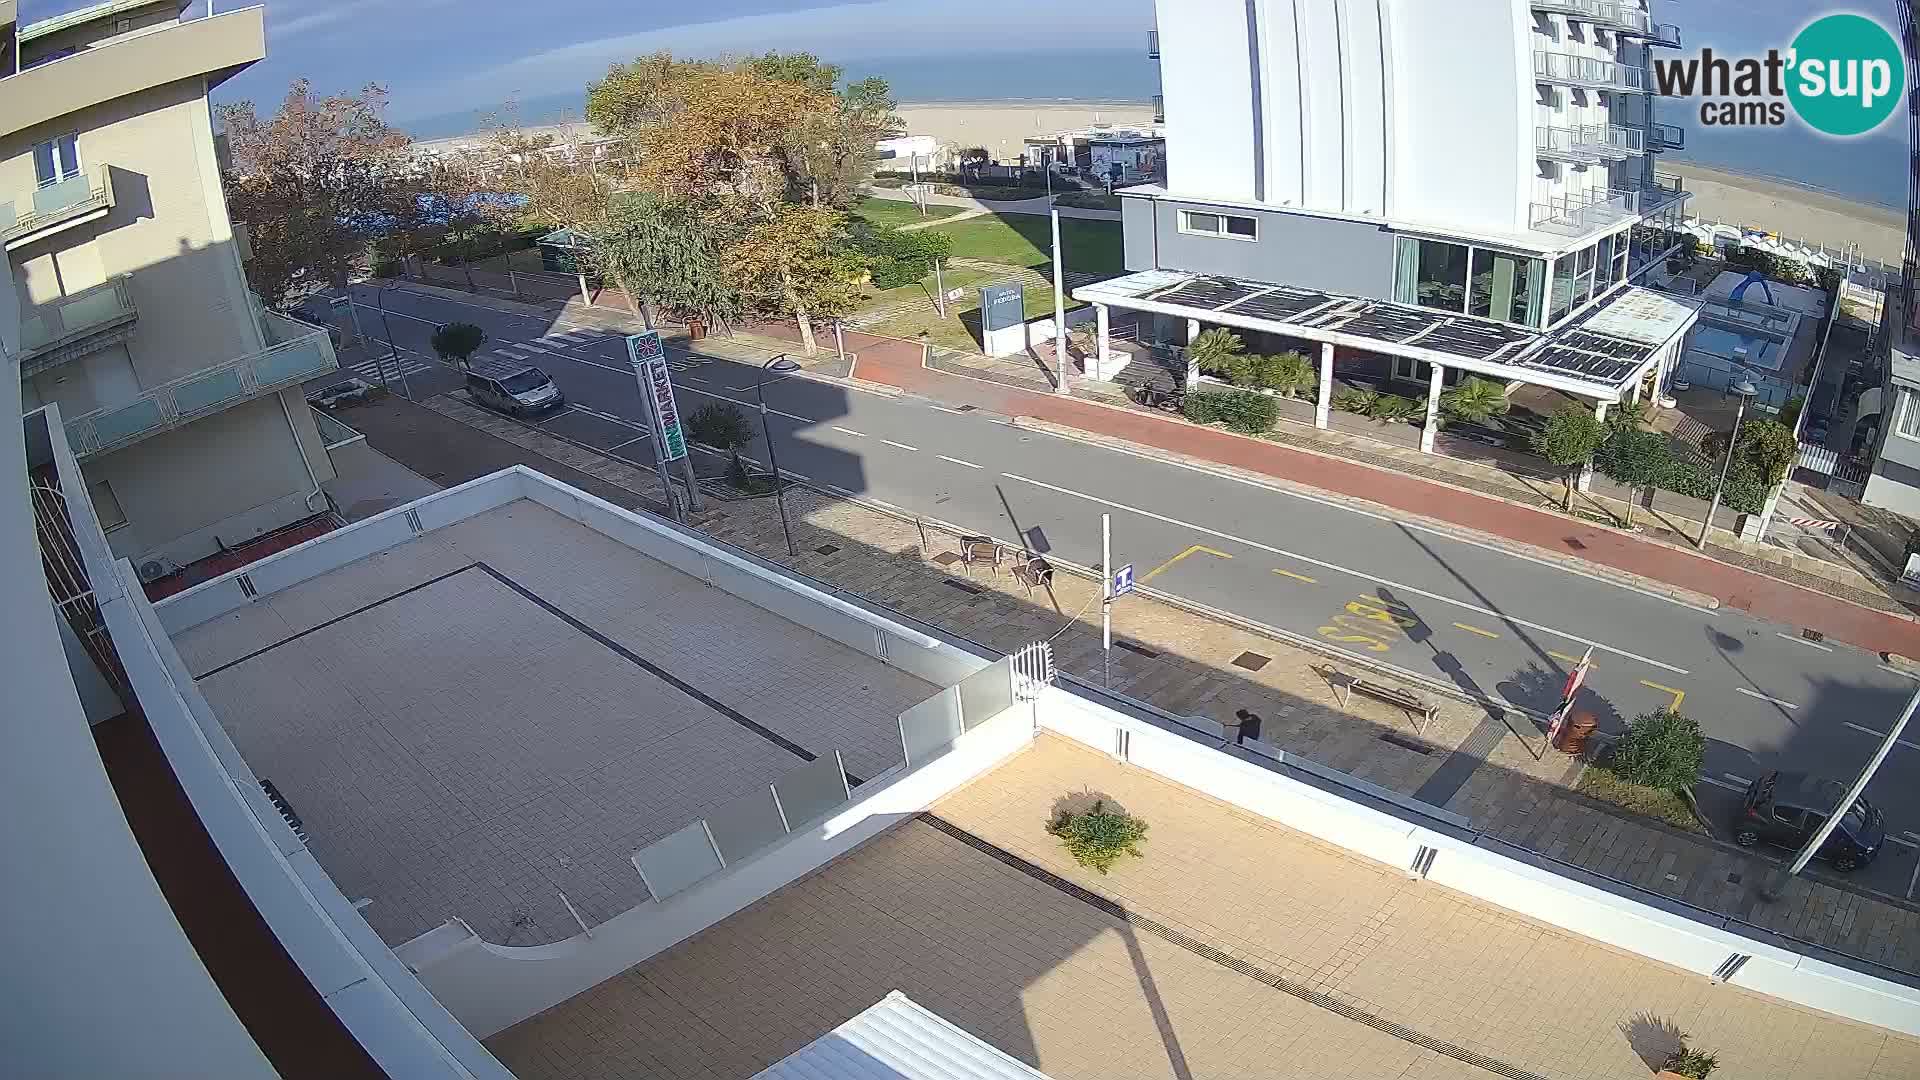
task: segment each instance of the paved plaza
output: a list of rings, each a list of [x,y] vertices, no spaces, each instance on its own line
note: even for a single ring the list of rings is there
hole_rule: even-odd
[[[387,942],[397,945],[457,915],[489,942],[528,946],[578,933],[561,893],[591,926],[646,899],[632,851],[805,763],[800,753],[843,752],[848,772],[869,777],[901,760],[896,716],[937,689],[672,569],[533,503],[522,500],[369,557],[177,635],[180,652],[254,772],[273,783],[303,820],[316,856],[350,897],[372,899],[365,915]]]

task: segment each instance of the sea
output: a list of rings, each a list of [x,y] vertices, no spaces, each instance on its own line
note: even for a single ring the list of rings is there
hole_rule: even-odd
[[[845,62],[848,78],[886,77],[901,104],[965,101],[1037,103],[1147,101],[1159,91],[1157,63],[1145,57],[1144,51],[1023,52],[863,59]],[[1732,129],[1701,126],[1683,103],[1665,101],[1656,105],[1656,118],[1686,128],[1686,149],[1665,155],[1677,160],[1772,181],[1798,185],[1853,200],[1904,210],[1907,204],[1909,161],[1907,134],[1896,119],[1878,133],[1842,140],[1820,135],[1794,121],[1778,129]],[[492,102],[469,110],[395,121],[417,139],[442,138],[471,132],[502,105]],[[520,124],[542,124],[583,117],[585,91],[525,99],[514,110]]]

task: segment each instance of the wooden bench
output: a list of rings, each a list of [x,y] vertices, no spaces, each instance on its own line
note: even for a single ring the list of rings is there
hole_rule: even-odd
[[[1412,691],[1373,682],[1328,668],[1321,671],[1335,690],[1340,704],[1344,709],[1354,693],[1397,707],[1418,718],[1416,730],[1423,733],[1425,728],[1436,720],[1440,710],[1438,705],[1431,703]]]

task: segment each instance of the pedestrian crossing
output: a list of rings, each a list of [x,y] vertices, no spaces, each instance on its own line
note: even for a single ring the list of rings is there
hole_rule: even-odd
[[[565,330],[549,332],[537,339],[543,346],[560,348],[573,347],[590,347],[606,341],[617,339],[619,335],[587,328],[570,328]]]
[[[412,376],[435,370],[433,365],[401,353],[397,358],[368,358],[346,365],[346,370],[365,381],[377,384],[384,378],[388,380]]]

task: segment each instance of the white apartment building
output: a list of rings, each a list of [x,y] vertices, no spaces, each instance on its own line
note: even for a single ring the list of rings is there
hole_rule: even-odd
[[[24,409],[57,402],[112,549],[151,577],[328,510],[322,486],[334,473],[299,384],[337,367],[327,332],[266,310],[248,289],[242,266],[246,248],[228,218],[208,102],[209,90],[265,56],[264,16],[258,7],[182,22],[185,0],[114,0],[23,26],[11,0],[0,9],[0,242],[0,336],[18,357]]]
[[[1122,191],[1127,277],[1075,290],[1081,300],[1151,314],[1156,340],[1181,342],[1207,324],[1321,345],[1323,376],[1330,376],[1336,355],[1386,359],[1393,377],[1428,384],[1430,417],[1440,388],[1463,372],[1543,384],[1605,404],[1652,390],[1673,364],[1692,312],[1629,281],[1671,250],[1686,192],[1653,169],[1658,152],[1679,146],[1681,129],[1656,122],[1647,54],[1679,43],[1678,29],[1653,22],[1647,0],[1175,0],[1160,3],[1152,46],[1161,61],[1168,181]],[[1329,377],[1322,377],[1319,422],[1325,427]]]

